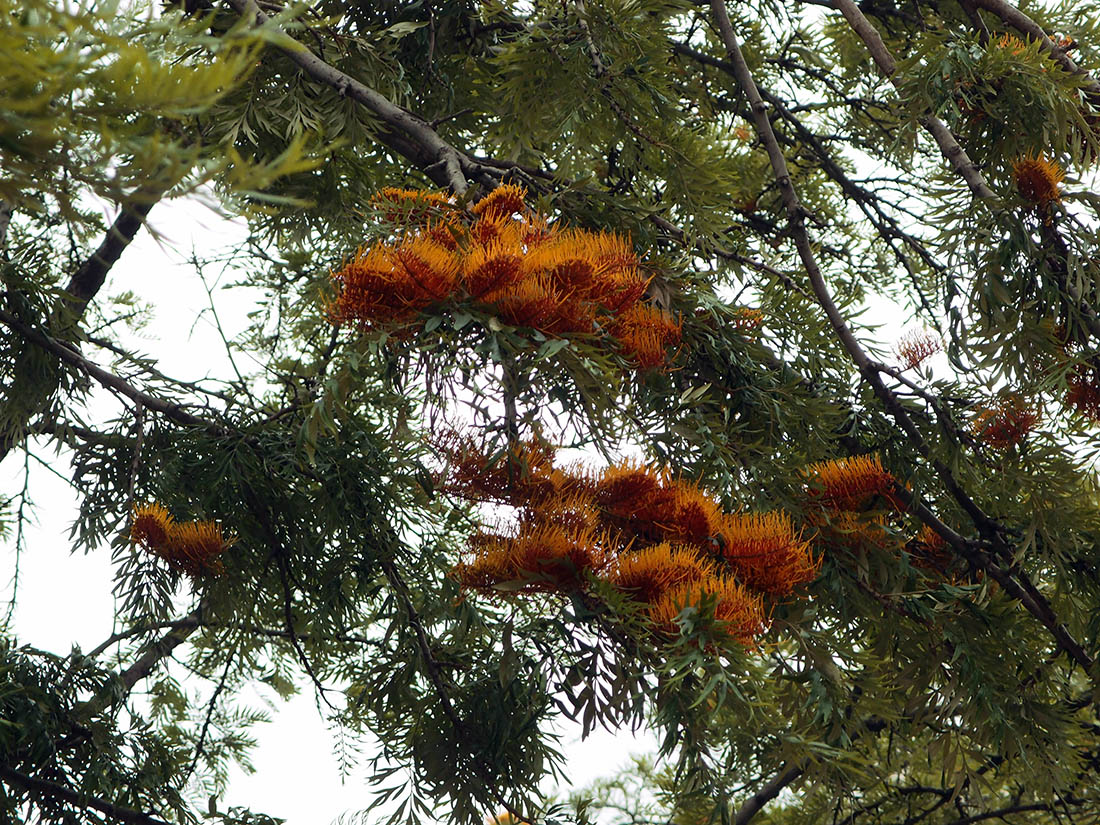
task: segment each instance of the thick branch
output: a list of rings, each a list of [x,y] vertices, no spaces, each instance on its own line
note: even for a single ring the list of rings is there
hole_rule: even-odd
[[[160,638],[147,644],[141,651],[133,664],[119,674],[109,687],[92,698],[78,705],[75,709],[77,716],[88,718],[119,702],[124,701],[136,684],[148,676],[164,658],[168,656],[194,632],[201,624],[201,618],[204,611],[204,604],[200,602],[197,607],[174,626],[170,631]]]
[[[803,774],[804,770],[801,766],[788,766],[774,777],[743,804],[738,810],[733,819],[733,825],[745,825],[769,802],[777,796],[785,788]]]
[[[98,292],[103,285],[107,275],[136,235],[156,201],[155,198],[147,202],[124,206],[109,229],[99,247],[83,263],[71,277],[67,286],[64,307],[72,314],[68,321],[73,322],[82,315],[88,303]]]
[[[994,198],[994,193],[989,187],[980,171],[944,122],[931,114],[920,118],[920,123],[933,137],[945,158],[966,183],[974,195],[981,198]],[[897,87],[894,77],[896,70],[896,63],[878,32],[852,0],[833,0],[833,5],[842,12],[852,28],[863,41],[880,71]]]
[[[0,322],[18,332],[30,343],[52,353],[62,361],[80,370],[104,386],[142,404],[145,408],[159,413],[181,425],[206,429],[222,435],[225,430],[210,422],[186,412],[183,407],[137,389],[123,379],[89,361],[73,348],[24,323],[6,311],[0,310]]]
[[[442,139],[427,121],[393,103],[381,94],[324,61],[302,44],[278,48],[307,75],[315,81],[331,87],[365,107],[384,122],[390,130],[380,135],[380,140],[419,168],[438,185],[462,195],[468,188],[467,178],[478,180],[492,187],[496,182],[471,158]],[[253,0],[227,0],[228,5],[242,15],[250,15],[258,26],[271,25],[269,17],[261,11]],[[283,42],[293,42],[289,36],[283,33]]]

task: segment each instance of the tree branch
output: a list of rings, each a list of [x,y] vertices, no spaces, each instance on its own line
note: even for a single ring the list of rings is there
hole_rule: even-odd
[[[493,188],[497,181],[468,155],[443,140],[429,123],[415,114],[396,105],[381,94],[327,63],[299,42],[295,47],[276,47],[311,78],[334,89],[365,107],[386,124],[391,131],[380,134],[380,141],[406,158],[438,185],[461,195],[468,189],[467,179],[477,180]],[[259,9],[254,0],[226,0],[229,6],[243,16],[251,16],[257,26],[268,26],[281,34],[284,42],[292,42],[289,35],[277,29],[266,14]]]
[[[933,456],[922,435],[895,394],[883,383],[880,373],[864,351],[835,304],[815,257],[805,225],[805,212],[791,181],[786,162],[767,115],[767,106],[760,94],[734,34],[723,0],[709,0],[736,79],[749,101],[758,133],[766,149],[783,199],[792,236],[815,295],[839,340],[864,379],[922,456],[927,459],[947,489],[1003,556],[1011,556],[1001,539],[1003,527],[990,519],[961,488],[948,467]],[[1024,575],[1019,582],[1007,571],[1000,567],[975,543],[964,538],[941,521],[914,495],[899,486],[898,494],[921,520],[939,534],[964,558],[987,572],[1049,630],[1059,647],[1086,670],[1090,670],[1094,662],[1058,619],[1049,603]],[[852,0],[834,0],[839,5],[850,4]]]
[[[981,198],[992,198],[996,196],[989,187],[980,171],[944,122],[933,115],[926,115],[920,118],[920,123],[933,137],[945,158],[966,183],[974,195]],[[833,0],[834,6],[841,11],[855,32],[865,44],[874,61],[882,73],[897,87],[895,78],[896,63],[878,32],[852,0]]]
[[[169,825],[165,821],[139,811],[119,806],[97,797],[90,796],[54,782],[31,777],[6,767],[0,766],[0,779],[23,790],[46,795],[82,808],[90,808],[100,812],[113,819],[134,825]]]

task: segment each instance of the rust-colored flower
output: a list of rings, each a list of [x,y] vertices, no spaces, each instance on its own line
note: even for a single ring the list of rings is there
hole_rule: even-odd
[[[979,410],[972,422],[971,429],[976,438],[993,449],[1004,451],[1021,444],[1032,430],[1039,417],[1037,411],[1017,395],[1011,394],[994,401],[989,407]]]
[[[741,332],[754,332],[760,329],[763,324],[764,318],[764,314],[760,309],[748,307],[739,307],[734,310],[733,315],[734,318],[733,325],[735,329]]]
[[[914,330],[903,336],[898,342],[895,348],[902,370],[913,369],[935,354],[941,351],[943,347],[942,340],[936,335],[926,330]]]
[[[636,303],[617,317],[611,328],[611,333],[619,342],[624,353],[641,368],[648,369],[666,363],[668,359],[667,349],[679,343],[682,325],[669,314],[658,308],[648,304]]]
[[[552,524],[538,526],[513,536],[481,534],[470,541],[474,554],[471,561],[459,564],[451,572],[463,587],[485,590],[499,589],[501,585],[509,585],[507,592],[557,592],[577,590],[583,585],[587,572],[598,570],[604,565],[603,539],[593,530],[576,531]]]
[[[916,538],[909,542],[906,548],[910,555],[910,560],[913,566],[938,576],[947,576],[949,570],[956,560],[956,556],[946,541],[937,533],[925,524]]]
[[[467,292],[474,298],[480,298],[491,292],[510,289],[515,286],[522,276],[523,252],[522,248],[505,240],[496,240],[489,243],[472,249],[465,259],[464,264],[463,280]]]
[[[608,578],[613,585],[637,601],[653,603],[671,588],[698,582],[713,576],[713,565],[701,558],[697,550],[664,542],[633,552],[626,552],[619,555],[609,573]]]
[[[1066,404],[1074,409],[1082,415],[1094,421],[1100,421],[1100,367],[1080,365],[1075,370],[1068,378],[1068,387],[1065,399]]]
[[[662,539],[675,543],[708,546],[711,538],[717,534],[721,520],[721,514],[715,501],[695,485],[681,480],[667,482],[663,492],[639,503],[635,516],[641,521],[652,523],[656,532]]]
[[[1016,159],[1011,166],[1017,190],[1024,199],[1040,207],[1047,207],[1051,202],[1061,202],[1060,185],[1065,176],[1063,170],[1055,161],[1046,159],[1041,152],[1038,156],[1030,154]]]
[[[524,213],[527,209],[525,202],[527,192],[524,187],[512,184],[505,184],[498,187],[481,199],[473,208],[474,214],[488,218],[509,217],[517,213]]]
[[[880,458],[876,455],[848,457],[816,463],[807,468],[806,473],[809,484],[809,493],[812,499],[829,508],[840,510],[859,511],[872,502],[876,496],[881,496],[897,508],[901,509],[901,503],[894,493],[897,483],[893,475],[883,468]]]
[[[688,608],[699,609],[707,598],[714,600],[714,619],[719,628],[746,647],[752,645],[755,638],[763,632],[767,623],[762,598],[730,578],[715,576],[696,582],[688,583],[670,588],[652,604],[648,614],[657,632],[672,635],[678,631],[678,619],[683,611]]]
[[[787,596],[816,577],[822,559],[814,557],[811,543],[794,529],[789,515],[783,512],[754,513],[725,516],[719,532],[719,554],[730,566],[739,580],[753,589],[777,597]]]
[[[214,521],[177,522],[162,505],[153,503],[135,506],[131,522],[131,542],[168,563],[170,567],[195,579],[224,572],[224,563],[217,557],[233,542],[223,536],[222,527]]]
[[[595,483],[595,497],[597,504],[614,516],[628,517],[636,513],[639,505],[647,500],[659,490],[663,483],[663,474],[648,465],[631,460],[626,460],[617,464],[609,466]]]
[[[384,187],[371,198],[371,205],[382,211],[385,218],[392,222],[414,220],[426,221],[431,214],[455,209],[456,205],[452,196],[445,193],[390,187]]]
[[[211,521],[192,521],[183,523],[176,523],[170,532],[163,556],[170,565],[195,578],[207,575],[218,575],[224,572],[224,564],[218,556],[231,544],[224,539],[221,525]]]
[[[131,542],[151,551],[165,545],[174,520],[168,510],[158,503],[149,503],[135,506],[133,512],[131,520],[130,538]]]

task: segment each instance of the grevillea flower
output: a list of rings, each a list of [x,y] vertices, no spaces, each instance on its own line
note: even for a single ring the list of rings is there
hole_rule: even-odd
[[[662,490],[636,502],[633,515],[637,522],[635,529],[673,543],[709,546],[710,539],[717,534],[721,520],[720,512],[715,501],[694,485],[680,480],[668,482]],[[648,523],[653,527],[647,530],[642,526]]]
[[[168,510],[158,503],[149,503],[135,506],[131,520],[130,541],[148,550],[165,546],[174,520]]]
[[[1061,192],[1059,187],[1065,176],[1063,170],[1055,161],[1046,159],[1041,153],[1037,156],[1030,154],[1019,158],[1012,163],[1012,170],[1017,190],[1024,199],[1040,207],[1045,207],[1052,202],[1061,202]]]
[[[839,510],[860,511],[877,496],[883,497],[899,510],[902,504],[895,495],[897,482],[893,475],[884,469],[877,455],[867,455],[832,460],[816,463],[807,468],[806,473],[809,484],[809,496],[824,506]]]
[[[721,526],[719,536],[719,554],[730,566],[739,580],[751,588],[775,597],[787,596],[816,577],[822,559],[814,557],[811,543],[794,530],[789,514],[781,512],[739,514],[727,516]]]
[[[563,298],[554,288],[549,279],[544,275],[520,281],[507,287],[485,295],[483,299],[503,321],[513,326],[528,327],[548,332],[552,326]]]
[[[1037,411],[1014,393],[996,400],[991,406],[979,410],[972,422],[971,429],[976,438],[993,449],[1000,450],[1007,450],[1022,443],[1033,428],[1039,417]]]
[[[924,570],[945,575],[955,560],[955,555],[946,541],[937,533],[925,524],[916,538],[909,543],[906,548],[910,555],[911,562],[914,566]]]
[[[141,505],[134,508],[131,521],[131,542],[168,563],[171,567],[196,579],[203,576],[221,574],[224,570],[224,563],[217,557],[233,542],[223,536],[222,527],[214,521],[201,521],[177,522],[163,506],[154,503]]]
[[[937,335],[925,330],[914,330],[902,337],[895,346],[895,351],[901,363],[901,370],[907,370],[912,369],[943,349],[942,341]]]
[[[464,262],[463,282],[466,290],[473,298],[480,298],[491,292],[512,289],[522,277],[523,249],[518,244],[508,243],[507,240],[499,239],[471,249]]]
[[[224,565],[219,556],[230,544],[224,539],[221,526],[215,522],[207,521],[192,521],[173,524],[163,556],[170,564],[193,578],[197,578],[204,575],[218,575],[224,572]]]
[[[1027,48],[1027,44],[1016,36],[1005,33],[1001,35],[996,42],[997,47],[1004,50],[1008,50],[1011,54],[1016,55],[1022,54]]]
[[[1084,416],[1094,421],[1100,421],[1100,367],[1080,365],[1068,378],[1068,387],[1065,399],[1066,404],[1072,407]]]
[[[611,328],[611,333],[619,342],[625,354],[639,366],[644,369],[655,367],[667,362],[667,349],[679,343],[681,336],[681,323],[675,320],[671,315],[656,307],[639,303],[632,306],[617,317]]]
[[[626,460],[618,464],[609,466],[595,483],[595,499],[600,506],[614,516],[627,517],[634,514],[639,504],[654,495],[662,486],[664,477],[661,472],[645,464],[631,460]]]
[[[504,451],[489,452],[485,446],[467,437],[449,431],[438,436],[433,441],[434,445],[448,460],[447,473],[440,486],[446,491],[471,501],[494,502],[527,506],[561,492],[570,480],[553,467],[553,448],[536,438],[518,442]]]
[[[686,583],[670,588],[651,605],[649,612],[650,619],[657,630],[662,633],[673,635],[678,631],[678,619],[684,609],[691,608],[699,609],[705,600],[712,599],[714,604],[714,620],[721,630],[742,644],[748,646],[765,630],[767,621],[761,597],[730,578],[714,576],[698,582]]]
[[[633,552],[625,552],[620,554],[609,571],[608,578],[612,585],[635,600],[647,603],[653,603],[671,588],[702,581],[714,575],[713,565],[702,559],[696,549],[679,546],[673,546],[665,542]]]
[[[384,187],[371,198],[371,205],[381,210],[386,220],[393,222],[415,219],[425,220],[433,212],[448,211],[457,208],[453,198],[449,194],[391,187]]]
[[[525,203],[526,189],[522,186],[511,184],[507,184],[498,187],[488,194],[474,205],[473,210],[474,214],[485,218],[506,217],[525,212],[527,208]]]
[[[734,328],[741,332],[757,331],[762,325],[764,320],[764,313],[759,309],[747,307],[738,307],[733,314],[734,319],[733,324]]]
[[[470,544],[476,550],[471,561],[459,564],[452,571],[452,575],[463,587],[486,590],[505,584],[515,585],[507,589],[512,592],[555,592],[577,590],[584,584],[587,572],[597,570],[603,566],[602,537],[590,529],[578,532],[556,525],[541,525],[513,536],[483,534]]]
[[[897,549],[900,543],[888,529],[889,516],[879,513],[821,510],[807,512],[807,522],[815,527],[819,532],[819,536],[830,549],[842,548],[852,552],[871,552]]]
[[[328,310],[334,322],[399,333],[413,332],[418,317],[444,312],[469,300],[510,326],[533,329],[547,336],[603,335],[641,369],[656,368],[667,361],[670,347],[680,341],[680,325],[669,315],[642,303],[648,282],[628,236],[559,226],[525,206],[526,189],[506,184],[487,194],[469,213],[459,209],[451,195],[392,188],[383,190],[372,201],[391,221],[402,223],[405,231],[399,238],[368,246],[331,274],[337,293]]]

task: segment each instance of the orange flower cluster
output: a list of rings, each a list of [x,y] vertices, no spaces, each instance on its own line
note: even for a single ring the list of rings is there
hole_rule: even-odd
[[[897,510],[905,510],[904,504],[897,496],[898,482],[890,472],[884,469],[877,455],[864,455],[821,462],[811,465],[806,472],[811,500],[830,510],[839,511],[859,512],[874,504],[874,500],[879,496]]]
[[[1022,443],[1033,428],[1039,417],[1037,411],[1016,395],[1012,394],[999,399],[990,406],[979,411],[971,423],[971,429],[975,437],[993,449],[1003,451]]]
[[[594,475],[579,467],[562,469],[553,466],[553,451],[538,442],[524,442],[493,462],[471,440],[452,437],[442,444],[451,466],[442,488],[467,500],[503,502],[520,510],[516,529],[482,532],[471,540],[470,557],[451,572],[464,587],[491,593],[579,592],[593,579],[602,580],[642,606],[659,634],[675,631],[675,619],[684,608],[713,603],[715,620],[732,637],[748,645],[766,626],[764,597],[784,598],[816,576],[820,562],[784,513],[730,515],[696,485],[640,463],[625,460]]]
[[[733,325],[735,329],[741,332],[752,332],[760,329],[764,321],[764,314],[760,309],[748,307],[738,307],[734,313],[734,320]]]
[[[1100,422],[1100,367],[1079,365],[1068,380],[1068,388],[1065,398],[1065,403],[1074,408],[1082,415],[1094,421]]]
[[[184,573],[194,579],[210,575],[218,575],[224,572],[224,565],[218,557],[232,542],[223,537],[221,526],[215,522],[203,521],[176,522],[167,509],[155,503],[134,506],[131,522],[130,540],[151,554],[165,561],[174,569]]]
[[[900,360],[902,370],[908,370],[914,368],[935,354],[941,351],[943,347],[942,340],[931,332],[920,330],[914,330],[901,338],[895,348],[895,352]]]
[[[530,328],[555,337],[582,334],[609,334],[625,357],[644,370],[667,362],[669,349],[680,343],[681,325],[672,315],[642,300],[648,283],[628,237],[553,225],[525,205],[526,189],[508,184],[495,189],[465,213],[445,194],[385,188],[374,201],[386,218],[401,225],[404,233],[396,240],[360,249],[355,256],[332,275],[338,294],[329,311],[335,321],[391,331],[411,327],[430,307],[439,312],[463,302],[481,308],[512,326]]]
[[[1038,156],[1029,154],[1016,159],[1011,166],[1017,190],[1022,197],[1043,210],[1052,202],[1061,202],[1060,185],[1065,176],[1060,166],[1054,161],[1046,159],[1041,152]]]

